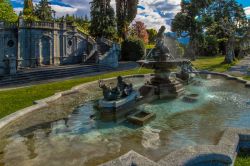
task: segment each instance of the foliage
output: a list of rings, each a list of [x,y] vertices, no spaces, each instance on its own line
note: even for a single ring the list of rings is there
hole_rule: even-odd
[[[101,0],[94,0],[90,3],[91,5],[91,17],[90,34],[95,37],[104,37],[110,39],[111,39],[115,38],[116,34],[116,30],[115,28],[116,24],[115,19],[115,14],[114,10],[110,4],[110,0],[105,0],[107,1]]]
[[[235,0],[208,0],[204,1],[192,0],[182,0],[181,6],[181,10],[175,17],[172,23],[172,31],[176,32],[178,36],[190,36],[190,45],[193,50],[193,55],[202,55],[206,52],[213,55],[218,51],[223,54],[226,54],[225,62],[231,63],[235,57],[235,49],[238,43],[237,40],[241,40],[241,37],[245,35],[246,29],[246,18],[243,7],[238,4]],[[212,48],[215,51],[209,51],[211,50],[208,46]]]
[[[206,35],[205,38],[205,42],[203,46],[203,55],[206,56],[215,56],[219,54],[219,43],[216,36],[212,35]]]
[[[157,31],[154,29],[147,29],[147,31],[149,38],[149,43],[151,44],[155,44],[155,39],[157,35]]]
[[[140,21],[136,21],[132,26],[131,33],[132,36],[140,39],[144,41],[144,43],[148,43],[148,39],[149,37],[147,32],[146,27],[144,23]]]
[[[53,95],[58,92],[68,90],[77,85],[101,79],[116,77],[120,75],[123,76],[127,75],[140,74],[145,74],[150,73],[153,71],[146,69],[137,70],[139,69],[134,69],[132,70],[122,71],[105,74],[90,77],[78,78],[59,82],[44,84],[27,87],[18,89],[8,90],[4,91],[0,91],[0,118],[2,118],[12,113],[29,106],[33,105],[33,102]]]
[[[25,15],[33,15],[34,6],[33,5],[33,1],[31,0],[24,0],[24,4],[23,13]]]
[[[1,21],[10,22],[16,22],[18,18],[16,14],[13,9],[13,8],[9,2],[10,1],[5,0],[1,0],[0,3],[0,19]]]
[[[185,37],[189,36],[190,38],[190,45],[193,49],[194,50],[191,56],[195,57],[198,53],[199,51],[198,49],[203,42],[203,36],[202,38],[203,28],[203,24],[202,20],[198,18],[201,14],[203,9],[204,9],[210,5],[211,1],[211,0],[202,1],[198,0],[182,0],[181,5],[181,10],[175,17],[172,23],[172,31],[177,33],[177,35],[181,37]]]
[[[128,61],[136,61],[141,59],[145,54],[145,47],[144,43],[141,39],[133,38],[128,38],[122,42],[121,51],[121,55],[123,60]]]
[[[153,44],[149,44],[145,45],[146,50],[147,49],[151,49],[155,48],[155,45]]]
[[[116,6],[117,24],[117,28],[119,37],[126,39],[128,36],[128,28],[131,22],[133,21],[137,14],[137,10],[138,0],[116,0]]]
[[[49,2],[47,1],[49,0],[41,0],[35,7],[35,12],[34,10],[35,16],[37,16],[40,20],[47,21],[51,21],[53,20],[53,16],[52,15],[54,11],[53,11]]]
[[[240,151],[237,157],[235,162],[235,166],[246,166],[250,165],[250,152],[249,154],[250,151],[245,150],[243,151],[244,150]]]

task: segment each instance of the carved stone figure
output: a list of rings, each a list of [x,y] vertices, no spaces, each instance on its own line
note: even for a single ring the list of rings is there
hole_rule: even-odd
[[[158,61],[163,61],[167,60],[170,56],[169,54],[170,54],[169,48],[167,46],[165,42],[165,38],[164,33],[166,29],[165,25],[164,27],[163,25],[159,30],[159,31],[156,37],[156,45],[154,49],[153,58]]]
[[[118,76],[117,79],[117,86],[114,88],[113,88],[110,86],[105,85],[103,81],[99,81],[99,87],[102,88],[103,92],[104,99],[108,101],[112,101],[129,96],[132,93],[133,89],[133,88],[132,84],[128,84],[125,82],[124,82],[122,77],[120,76]]]

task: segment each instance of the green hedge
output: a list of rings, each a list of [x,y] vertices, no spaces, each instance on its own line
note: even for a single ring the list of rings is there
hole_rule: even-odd
[[[145,46],[143,41],[139,39],[135,39],[131,38],[133,39],[129,38],[131,39],[126,39],[126,40],[122,42],[121,52],[122,60],[129,61],[136,61],[142,59],[142,58],[145,54]]]

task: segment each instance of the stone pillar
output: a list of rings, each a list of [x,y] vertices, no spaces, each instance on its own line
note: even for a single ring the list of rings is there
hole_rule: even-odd
[[[9,58],[9,63],[10,75],[15,75],[17,71],[16,60],[16,59],[15,55],[11,55]]]

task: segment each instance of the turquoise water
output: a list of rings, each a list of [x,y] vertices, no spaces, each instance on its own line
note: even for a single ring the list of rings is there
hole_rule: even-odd
[[[195,93],[199,94],[199,100],[194,103],[190,103],[184,102],[181,98],[169,100],[159,100],[152,103],[147,103],[135,108],[156,113],[156,119],[152,121],[143,127],[138,127],[126,122],[120,124],[103,122],[92,116],[99,113],[94,106],[97,101],[90,101],[77,107],[73,113],[61,120],[36,126],[19,132],[8,139],[8,143],[0,156],[0,163],[7,165],[46,165],[46,163],[53,163],[50,165],[96,165],[115,158],[131,150],[133,150],[156,161],[173,151],[185,147],[203,144],[217,144],[225,128],[229,127],[250,128],[250,90],[235,81],[229,81],[219,77],[213,77],[210,79],[198,79],[202,83],[196,87],[191,85],[186,87],[186,94],[190,94]]]

